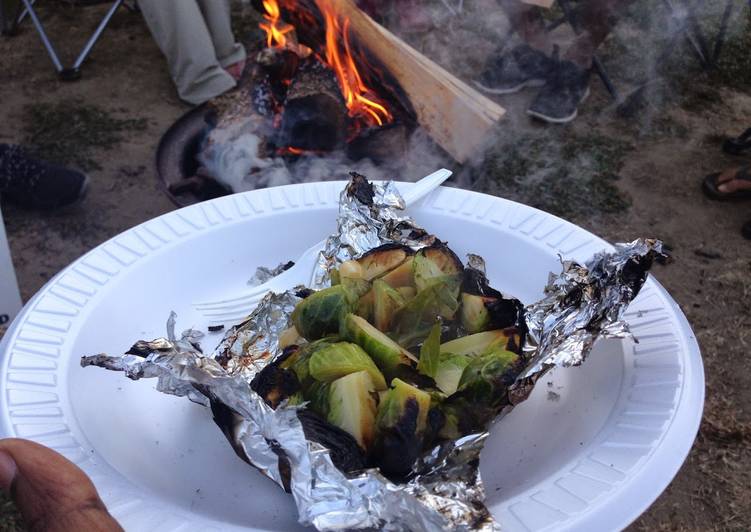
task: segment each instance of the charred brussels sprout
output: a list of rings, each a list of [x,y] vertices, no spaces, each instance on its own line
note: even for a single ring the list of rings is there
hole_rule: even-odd
[[[479,270],[472,268],[467,268],[464,272],[462,285],[460,318],[462,325],[467,332],[471,334],[492,329],[499,329],[514,326],[523,326],[523,318],[524,308],[521,302],[514,298],[506,298],[498,291],[491,287],[485,274]]]
[[[313,353],[308,364],[310,376],[319,381],[329,382],[349,374],[365,370],[370,375],[376,390],[385,390],[387,386],[383,375],[378,369],[373,361],[363,349],[355,344],[347,342],[339,342],[324,346]]]
[[[355,343],[364,349],[372,358],[380,369],[388,374],[401,364],[410,365],[417,360],[410,353],[363,318],[353,314],[348,314],[342,321],[340,334],[345,339]]]
[[[367,451],[372,445],[375,435],[376,399],[377,395],[375,387],[369,373],[365,371],[360,371],[340,378],[332,382],[329,389],[327,421],[344,430],[354,437],[360,446]]]
[[[367,252],[357,259],[362,271],[362,278],[372,280],[393,270],[402,264],[413,252],[409,247],[398,244],[385,244]]]
[[[425,392],[398,379],[393,379],[392,387],[387,393],[379,406],[376,422],[378,430],[378,434],[374,448],[381,471],[391,478],[400,478],[408,474],[422,447],[423,441],[423,435],[426,429],[428,414],[431,404],[431,396]]]
[[[324,417],[308,409],[298,410],[297,415],[302,425],[306,439],[319,443],[329,450],[332,461],[337,468],[346,473],[361,470],[366,467],[366,458],[363,451],[356,441],[350,434],[326,421]]]
[[[508,388],[515,380],[521,368],[521,357],[513,352],[498,348],[489,351],[479,356],[472,358],[462,374],[457,391],[472,404],[493,408],[500,406],[506,401]]]
[[[451,395],[456,391],[463,372],[469,361],[468,357],[460,354],[441,353],[440,337],[441,325],[438,321],[433,327],[423,344],[420,351],[420,357],[417,369],[423,374],[432,378],[439,389],[446,395]]]
[[[355,308],[360,296],[360,287],[351,286],[347,284],[341,284],[315,292],[296,305],[291,317],[292,321],[295,327],[303,337],[309,340],[315,340],[330,334],[338,333],[341,317]]]
[[[449,275],[460,275],[463,271],[463,265],[457,256],[444,244],[439,242],[417,252],[413,261],[413,272],[415,285],[419,293],[430,284],[433,279]]]
[[[300,388],[300,383],[295,373],[287,369],[282,368],[278,365],[272,363],[263,368],[254,378],[251,383],[251,388],[262,397],[269,406],[275,408],[284,400],[296,393]]]

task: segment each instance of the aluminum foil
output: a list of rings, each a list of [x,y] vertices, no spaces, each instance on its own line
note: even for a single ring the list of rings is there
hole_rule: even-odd
[[[237,454],[294,496],[301,524],[324,530],[364,529],[403,530],[499,530],[498,526],[484,504],[485,494],[479,472],[479,455],[489,433],[485,432],[442,443],[417,460],[407,483],[399,484],[387,480],[375,469],[346,474],[336,468],[327,448],[306,439],[297,409],[283,404],[273,410],[249,387],[253,377],[279,354],[279,334],[288,327],[290,313],[299,299],[295,289],[281,294],[268,294],[246,321],[231,329],[211,355],[202,354],[194,330],[176,338],[174,313],[168,322],[168,338],[137,342],[125,355],[114,357],[103,354],[82,358],[81,363],[123,372],[131,379],[158,378],[157,390],[185,397],[211,407],[220,426]],[[653,259],[662,252],[659,241],[639,240],[618,246],[614,252],[598,254],[584,266],[564,261],[562,274],[551,276],[542,300],[527,307],[528,340],[525,354],[529,362],[516,383],[513,405],[527,397],[537,377],[553,366],[581,364],[598,336],[622,336],[628,332],[621,319],[625,309],[641,288]],[[420,248],[433,238],[397,212],[404,205],[393,184],[364,188],[356,175],[342,196],[337,235],[330,238],[320,260],[318,281],[325,284],[331,267],[386,242],[396,241]],[[470,261],[476,268],[484,268],[481,259],[475,255]]]
[[[318,262],[313,275],[312,288],[322,288],[330,285],[329,272],[343,262],[357,257],[368,251],[386,243],[397,242],[417,250],[433,243],[435,238],[420,227],[410,218],[401,214],[406,205],[395,184],[391,180],[382,184],[368,182],[364,176],[353,172],[349,183],[341,193],[337,223],[337,232],[328,238],[324,247],[319,255]]]

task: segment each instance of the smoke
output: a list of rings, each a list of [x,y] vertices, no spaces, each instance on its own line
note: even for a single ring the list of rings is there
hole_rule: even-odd
[[[611,98],[597,75],[592,76],[593,97],[580,107],[580,118],[568,127],[539,124],[525,114],[536,92],[532,90],[494,98],[508,112],[475,157],[463,165],[456,164],[419,127],[409,136],[406,149],[394,154],[393,160],[350,159],[344,151],[296,157],[281,157],[263,152],[263,136],[254,130],[254,123],[210,133],[200,158],[210,172],[235,191],[292,183],[346,178],[350,171],[357,171],[377,180],[388,178],[413,181],[442,166],[455,169],[454,185],[499,193],[565,215],[543,184],[548,182],[551,190],[562,191],[568,202],[577,200],[565,191],[570,189],[591,197],[589,203],[602,206],[604,212],[627,204],[611,183],[631,149],[623,130],[649,136],[664,126],[666,108],[680,104],[681,98],[696,85],[695,80],[714,75],[705,73],[696,57],[702,45],[692,33],[697,23],[702,28],[706,42],[713,43],[722,21],[726,2],[683,3],[678,0],[658,2],[637,2],[618,12],[611,34],[596,53],[617,91],[617,99]],[[470,85],[480,75],[488,61],[522,42],[497,0],[476,0],[469,2],[453,0],[374,2],[385,25],[407,43]],[[727,28],[725,54],[734,49],[732,43],[747,37],[748,6],[735,6]],[[570,25],[564,22],[552,31],[549,38],[564,50],[576,37]],[[544,11],[545,22],[551,25],[563,15],[558,9]],[[572,146],[582,153],[571,157]],[[462,124],[450,124],[450,128],[462,128]],[[711,56],[712,49],[703,52]]]

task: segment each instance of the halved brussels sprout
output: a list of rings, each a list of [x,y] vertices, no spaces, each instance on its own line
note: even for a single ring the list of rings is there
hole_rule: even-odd
[[[456,354],[442,353],[433,379],[440,390],[449,396],[456,392],[457,390],[465,369],[470,361],[469,357]]]
[[[448,275],[460,275],[463,271],[463,265],[457,256],[443,243],[437,242],[431,246],[420,250],[416,254],[413,261],[413,269],[414,281],[418,292],[422,291],[430,284],[433,279]]]
[[[393,243],[382,245],[367,252],[360,257],[357,261],[362,269],[362,279],[371,280],[393,270],[403,263],[413,252],[409,247]]]
[[[494,330],[474,334],[458,338],[441,344],[440,349],[441,353],[448,353],[465,355],[470,356],[477,356],[498,345],[505,345],[508,339],[507,333],[503,330]]]
[[[373,318],[374,324],[380,331],[385,332],[390,330],[391,324],[397,309],[404,305],[405,301],[401,294],[383,281],[376,279],[373,283],[374,302],[373,309]]]
[[[428,413],[431,405],[431,396],[425,392],[398,379],[393,379],[391,388],[379,406],[376,421],[378,431],[375,449],[381,471],[389,477],[402,477],[409,472],[422,447],[424,433],[426,429]]]
[[[514,326],[524,327],[524,308],[522,303],[514,298],[506,298],[497,290],[491,287],[484,273],[474,268],[466,268],[464,272],[461,297],[462,307],[460,312],[461,322],[465,330],[471,334],[490,329],[499,329]]]
[[[354,314],[347,314],[342,321],[340,333],[343,338],[357,344],[367,352],[379,368],[388,374],[401,364],[409,365],[417,361],[414,356],[363,318]]]
[[[521,369],[521,357],[517,354],[499,347],[476,357],[471,358],[461,377],[458,388],[459,392],[472,404],[494,408],[502,405],[507,398],[507,389],[516,379]]]
[[[379,278],[390,286],[394,288],[407,287],[414,287],[413,266],[413,257],[409,257],[399,266]]]
[[[330,382],[351,373],[362,371],[368,372],[377,390],[383,390],[387,388],[384,376],[378,369],[373,361],[363,349],[355,344],[347,342],[337,342],[323,347],[315,351],[310,358],[309,365],[310,376],[319,381]]]
[[[353,436],[361,447],[366,450],[370,449],[375,437],[375,421],[377,408],[376,401],[377,394],[372,380],[367,370],[349,374],[334,381],[330,384],[327,420],[334,425],[344,430]]]
[[[402,295],[405,300],[405,302],[410,300],[414,298],[416,294],[416,288],[409,286],[400,286],[395,289]]]
[[[452,275],[433,279],[430,284],[402,307],[395,317],[396,325],[395,329],[398,340],[402,345],[411,346],[419,343],[428,333],[438,317],[448,320],[452,319],[459,306],[457,299],[459,286],[459,279]]]

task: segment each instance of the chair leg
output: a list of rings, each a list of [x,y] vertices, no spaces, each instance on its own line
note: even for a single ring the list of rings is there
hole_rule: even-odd
[[[22,0],[25,6],[26,11],[30,17],[47,51],[49,56],[55,67],[58,73],[62,72],[64,68],[55,49],[34,9],[33,4],[30,0]]]
[[[720,27],[714,46],[713,54],[711,60],[714,67],[718,61],[724,44],[730,18],[733,8],[733,0],[727,0],[721,21]]]
[[[72,70],[76,71],[80,70],[80,67],[88,56],[104,30],[119,7],[123,4],[123,0],[116,0],[108,11],[78,56],[73,65]]]

